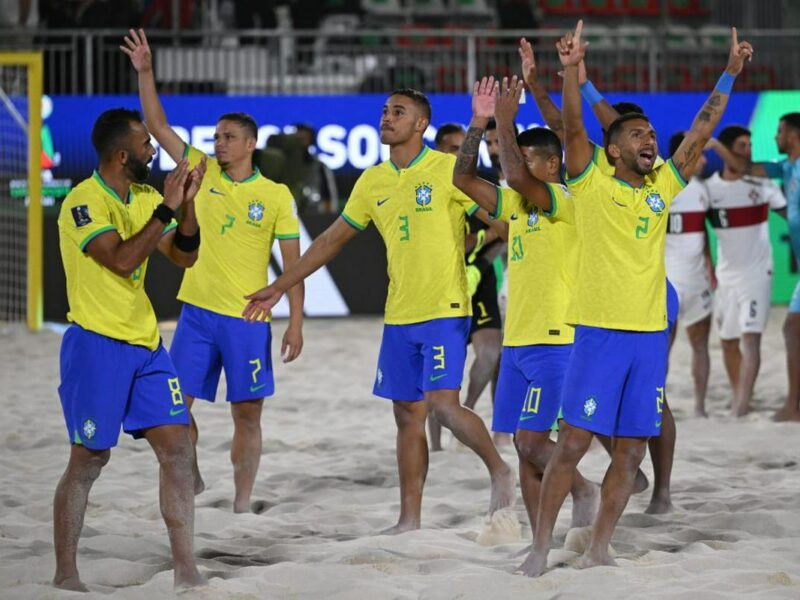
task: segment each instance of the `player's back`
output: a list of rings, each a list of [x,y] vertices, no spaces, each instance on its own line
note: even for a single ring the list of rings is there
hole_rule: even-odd
[[[772,268],[772,251],[769,237],[768,220],[769,209],[781,209],[787,204],[779,188],[770,179],[745,176],[735,180],[726,180],[716,173],[706,181],[709,193],[709,207],[708,216],[718,238],[718,256],[716,273],[719,280],[734,280],[745,279],[770,272]]]

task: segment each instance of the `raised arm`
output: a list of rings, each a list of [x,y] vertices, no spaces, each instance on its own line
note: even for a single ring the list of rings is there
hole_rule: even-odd
[[[524,84],[514,76],[509,84],[508,78],[504,78],[496,100],[495,113],[499,143],[501,165],[509,186],[523,196],[532,204],[541,208],[546,211],[552,210],[552,200],[549,190],[545,184],[531,174],[517,142],[517,134],[514,123],[515,117],[518,111],[519,101]]]
[[[687,181],[692,173],[695,165],[706,144],[711,137],[725,110],[736,77],[741,72],[745,61],[752,58],[753,48],[748,42],[739,42],[735,26],[731,31],[731,47],[727,66],[711,94],[696,116],[689,131],[672,157],[672,162],[683,178]]]
[[[559,40],[556,45],[561,63],[564,67],[564,76],[562,98],[562,115],[564,123],[566,168],[569,176],[575,177],[581,174],[591,162],[593,155],[593,149],[591,145],[583,122],[581,100],[578,76],[579,65],[585,54],[587,44],[581,41],[581,35],[583,23],[580,19],[574,33],[570,32]]]
[[[493,215],[497,207],[497,191],[495,185],[477,176],[477,160],[480,143],[483,137],[487,123],[494,113],[495,102],[498,86],[493,77],[485,77],[479,82],[475,82],[473,87],[472,106],[472,118],[464,141],[459,150],[453,174],[453,184],[468,196],[480,206]]]
[[[128,239],[124,241],[115,229],[97,236],[89,242],[86,251],[96,261],[120,277],[128,278],[157,247],[165,227],[171,220],[175,211],[180,207],[185,195],[184,188],[189,175],[188,162],[183,159],[166,178],[164,188],[164,200],[144,228]]]
[[[144,119],[150,131],[155,137],[159,144],[170,156],[173,160],[178,161],[183,155],[185,144],[177,134],[173,131],[168,122],[157,93],[152,63],[152,54],[145,34],[142,28],[137,32],[131,28],[128,36],[124,37],[125,45],[119,47],[131,60],[132,65],[138,74],[138,82],[140,101],[144,115]]]
[[[318,237],[296,263],[289,267],[270,285],[247,296],[249,301],[242,314],[247,321],[264,321],[274,306],[286,292],[318,269],[332,260],[341,250],[344,245],[359,232],[341,216]]]
[[[585,66],[583,60],[579,66],[579,84],[582,97],[588,102],[600,124],[603,129],[607,130],[610,126],[620,115],[616,109],[605,99],[586,76]]]
[[[554,103],[547,92],[538,79],[533,47],[526,39],[521,38],[518,50],[520,57],[524,82],[530,90],[538,109],[547,126],[556,133],[563,143],[564,139],[563,123],[560,109]]]

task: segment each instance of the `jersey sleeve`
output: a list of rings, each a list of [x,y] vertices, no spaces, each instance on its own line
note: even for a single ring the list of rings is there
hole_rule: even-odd
[[[766,162],[761,164],[766,172],[767,177],[774,179],[783,179],[784,175],[783,162]]]
[[[207,169],[206,176],[213,172],[217,175],[222,171],[215,159],[207,155],[200,150],[188,144],[185,144],[184,150],[182,158],[188,158],[189,162],[189,168],[192,169],[197,166],[203,157],[207,157]]]
[[[461,206],[463,208],[467,215],[472,216],[478,211],[479,207],[471,198],[455,186],[452,186],[452,190],[451,199]]]
[[[365,171],[358,179],[342,211],[341,216],[347,223],[359,231],[363,231],[369,224],[371,220],[370,207],[370,197],[368,193],[368,184],[366,180],[369,171]]]
[[[601,169],[593,160],[588,163],[583,172],[575,177],[567,179],[567,185],[571,193],[578,193],[588,188],[597,177],[601,175]]]
[[[770,209],[775,210],[779,210],[785,208],[787,205],[787,201],[780,188],[770,180],[765,181],[765,192]]]
[[[656,183],[659,193],[666,196],[665,201],[669,206],[674,198],[686,187],[687,183],[682,176],[670,158],[661,166],[656,168]]]
[[[566,185],[547,182],[545,183],[550,193],[552,204],[551,210],[544,213],[547,216],[553,219],[574,224],[574,208],[571,195]]]
[[[286,186],[284,185],[280,186],[281,191],[275,230],[275,238],[280,240],[285,239],[299,239],[299,224],[295,200]]]
[[[69,195],[70,196],[63,202],[58,222],[60,233],[78,246],[80,250],[85,252],[88,245],[93,239],[102,234],[111,231],[117,231],[116,227],[111,221],[111,216],[108,209],[100,197],[90,194],[82,195],[79,190]]]
[[[507,222],[510,221],[512,215],[516,213],[524,212],[523,200],[521,195],[513,189],[506,187],[496,186],[497,198],[497,206],[495,211],[490,217]]]

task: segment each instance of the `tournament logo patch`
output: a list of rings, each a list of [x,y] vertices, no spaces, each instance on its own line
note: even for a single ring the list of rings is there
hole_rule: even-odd
[[[432,199],[432,187],[429,183],[423,182],[416,186],[415,191],[415,201],[420,206],[416,210],[416,212],[424,212],[433,211],[430,206]]]
[[[80,206],[73,207],[71,211],[76,227],[81,227],[88,224],[92,222],[92,220],[89,214],[89,210],[87,205],[78,205]]]
[[[652,191],[647,194],[645,201],[649,207],[654,213],[659,214],[665,209],[665,204],[658,192]]]
[[[597,402],[593,397],[589,397],[584,403],[583,410],[586,417],[591,417],[595,414],[597,407]]]
[[[96,425],[92,419],[87,419],[83,422],[82,429],[83,434],[86,439],[91,440],[94,436],[96,432]]]

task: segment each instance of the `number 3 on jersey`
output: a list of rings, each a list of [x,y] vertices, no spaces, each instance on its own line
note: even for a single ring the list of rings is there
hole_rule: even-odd
[[[400,241],[409,241],[410,239],[409,219],[408,216],[401,216],[399,217],[401,224],[399,228],[401,234]]]

